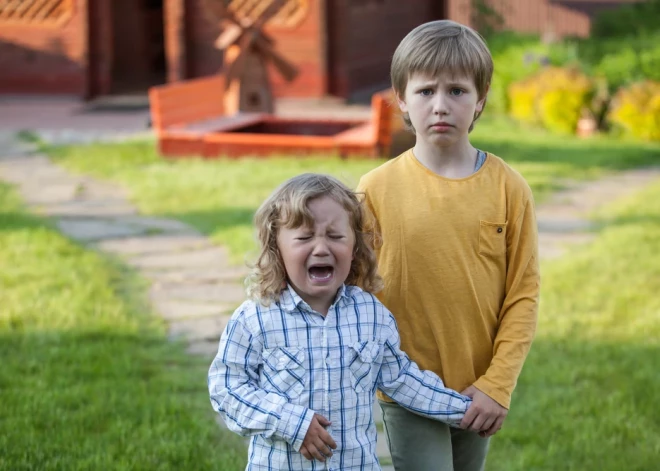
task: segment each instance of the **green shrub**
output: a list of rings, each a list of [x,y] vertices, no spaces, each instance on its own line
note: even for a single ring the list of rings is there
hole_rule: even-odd
[[[493,56],[494,66],[494,73],[489,93],[488,104],[489,111],[504,113],[509,112],[511,105],[509,101],[508,90],[511,84],[533,75],[546,65],[563,66],[577,59],[575,45],[568,43],[556,43],[548,44],[542,43],[538,35],[521,34],[507,31],[494,34],[488,38],[488,45]]]
[[[537,98],[540,92],[540,81],[535,77],[530,77],[514,83],[509,86],[510,112],[511,116],[520,121],[530,123],[537,123],[539,119],[536,107]]]
[[[660,0],[647,0],[642,2],[625,5],[598,13],[593,20],[591,28],[591,37],[599,39],[617,37],[634,36],[645,33],[652,33],[657,31],[660,20]]]
[[[607,82],[609,90],[613,92],[622,86],[647,79],[660,80],[660,34],[623,38],[607,40],[593,39],[582,42],[577,47],[581,61],[592,75],[604,78]]]
[[[577,69],[572,67],[547,67],[535,75],[524,80],[513,84],[509,88],[509,95],[511,103],[511,113],[513,117],[519,120],[532,123],[540,123],[549,130],[565,133],[573,133],[584,109],[588,107],[594,91],[594,83],[585,75]]]
[[[614,98],[609,116],[610,121],[624,130],[629,134],[642,139],[660,141],[660,82],[649,80],[633,84],[628,87],[620,89]]]
[[[556,68],[544,71],[545,76],[542,80],[544,87],[539,98],[538,106],[541,121],[546,128],[552,131],[566,133],[574,133],[583,110],[588,106],[593,90],[593,84],[585,75],[574,69]]]
[[[488,37],[488,45],[491,50],[495,67],[488,100],[488,109],[496,113],[511,113],[523,120],[522,116],[528,115],[523,104],[510,102],[511,85],[515,82],[519,82],[538,73],[544,66],[573,67],[579,66],[581,70],[599,82],[603,82],[605,94],[597,108],[606,112],[609,99],[620,87],[648,79],[660,81],[660,31],[646,32],[642,27],[641,31],[634,30],[635,34],[627,37],[613,37],[606,39],[596,37],[587,39],[567,38],[562,41],[549,44],[543,43],[537,35],[501,32]],[[525,93],[522,88],[516,92]],[[594,110],[599,115],[600,110]]]

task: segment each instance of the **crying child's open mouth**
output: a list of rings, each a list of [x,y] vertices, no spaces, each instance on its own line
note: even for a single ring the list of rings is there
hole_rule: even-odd
[[[327,265],[329,266],[313,266],[309,268],[308,272],[311,279],[317,281],[327,281],[331,279],[334,271],[334,267]]]

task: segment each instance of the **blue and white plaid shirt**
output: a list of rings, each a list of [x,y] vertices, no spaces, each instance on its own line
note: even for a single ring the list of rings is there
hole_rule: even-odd
[[[208,383],[212,406],[223,418],[230,430],[245,436],[251,435],[247,470],[381,470],[376,453],[377,433],[372,412],[376,387],[403,406],[421,415],[454,425],[459,424],[472,400],[445,387],[441,379],[432,372],[422,371],[401,351],[398,330],[393,316],[374,296],[354,286],[343,286],[325,318],[312,310],[290,286],[283,292],[279,301],[265,307],[248,300],[236,310],[221,337],[218,353],[210,367]],[[315,412],[333,422],[327,429],[338,445],[333,456],[324,463],[306,460],[299,450]]]

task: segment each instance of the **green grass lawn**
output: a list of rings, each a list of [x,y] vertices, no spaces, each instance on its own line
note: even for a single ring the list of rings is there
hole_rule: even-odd
[[[355,185],[362,174],[380,164],[384,160],[355,160],[343,161],[337,158],[313,159],[280,158],[266,161],[257,159],[200,161],[194,160],[165,161],[157,155],[152,142],[134,142],[120,144],[64,147],[47,150],[58,162],[72,170],[119,182],[130,190],[133,199],[142,212],[186,221],[229,248],[236,262],[242,262],[254,247],[251,220],[254,211],[273,189],[287,178],[305,171],[326,172],[337,176],[351,186]],[[473,134],[474,145],[503,157],[526,177],[539,201],[558,188],[566,178],[581,179],[591,178],[605,171],[660,162],[660,147],[632,142],[625,142],[604,138],[581,140],[569,136],[558,137],[536,129],[520,127],[506,118],[480,121]]]
[[[10,435],[0,434],[0,449],[12,444],[8,464],[20,464],[30,450],[52,460],[69,459],[61,469],[74,469],[91,456],[95,463],[130,468],[126,461],[137,455],[140,463],[165,462],[163,469],[202,469],[211,463],[241,462],[232,452],[220,448],[217,430],[210,424],[203,377],[206,365],[198,365],[163,341],[160,327],[137,315],[119,283],[119,269],[63,240],[40,222],[19,214],[10,204],[7,231],[0,232],[1,246],[12,250],[0,253],[0,263],[17,268],[1,275],[0,305],[14,306],[0,314],[4,335],[0,348],[9,365],[0,370],[0,398],[11,406],[0,410]],[[599,214],[602,229],[593,245],[573,248],[564,258],[543,264],[543,287],[538,335],[519,383],[505,428],[494,438],[487,468],[491,471],[566,470],[655,470],[660,452],[660,414],[656,403],[660,386],[660,223],[660,183],[650,189]],[[287,177],[305,171],[331,172],[353,186],[361,174],[381,162],[308,159],[189,161],[168,162],[156,157],[152,142],[67,148],[49,150],[61,164],[78,171],[117,181],[128,188],[142,212],[183,219],[230,246],[238,259],[252,247],[250,222],[254,209],[273,188]],[[474,135],[475,145],[503,156],[527,177],[539,200],[568,178],[587,179],[606,171],[660,162],[658,146],[601,139],[584,141],[553,137],[536,130],[519,128],[506,121],[481,123]],[[74,441],[73,458],[62,452]],[[73,430],[51,438],[52,429]]]
[[[182,345],[167,342],[164,327],[139,303],[140,282],[110,261],[62,237],[44,221],[24,213],[14,193],[6,186],[0,185],[0,419],[0,470],[238,470],[244,468],[245,452],[239,436],[218,430],[206,391],[206,362],[185,354]]]
[[[660,213],[660,182],[646,190],[599,213],[602,229],[594,243],[584,247],[574,247],[565,257],[542,265],[542,294],[538,334],[514,396],[512,408],[504,428],[494,439],[488,467],[490,471],[547,470],[647,471],[658,468],[657,459],[660,454],[660,411],[658,404],[660,385]]]

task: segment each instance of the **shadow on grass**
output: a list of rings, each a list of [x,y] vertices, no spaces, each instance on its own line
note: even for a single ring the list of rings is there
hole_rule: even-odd
[[[10,211],[6,212],[0,209],[0,231],[38,230],[42,228],[45,229],[54,229],[54,224],[49,220],[40,218],[24,213]]]
[[[603,140],[585,141],[576,141],[574,137],[563,141],[558,137],[556,144],[527,142],[523,140],[516,142],[481,137],[474,140],[474,145],[498,155],[513,164],[523,162],[569,164],[578,168],[585,168],[600,167],[607,170],[617,170],[656,165],[660,165],[660,147],[640,145],[630,145],[626,147],[623,143]]]
[[[512,408],[503,429],[493,440],[487,468],[491,471],[546,470],[571,469],[609,471],[655,469],[660,451],[660,416],[657,412],[657,398],[656,391],[660,391],[660,379],[656,365],[660,364],[660,345],[644,345],[632,340],[611,343],[577,338],[555,340],[539,338],[535,342],[522,374],[512,402]]]

